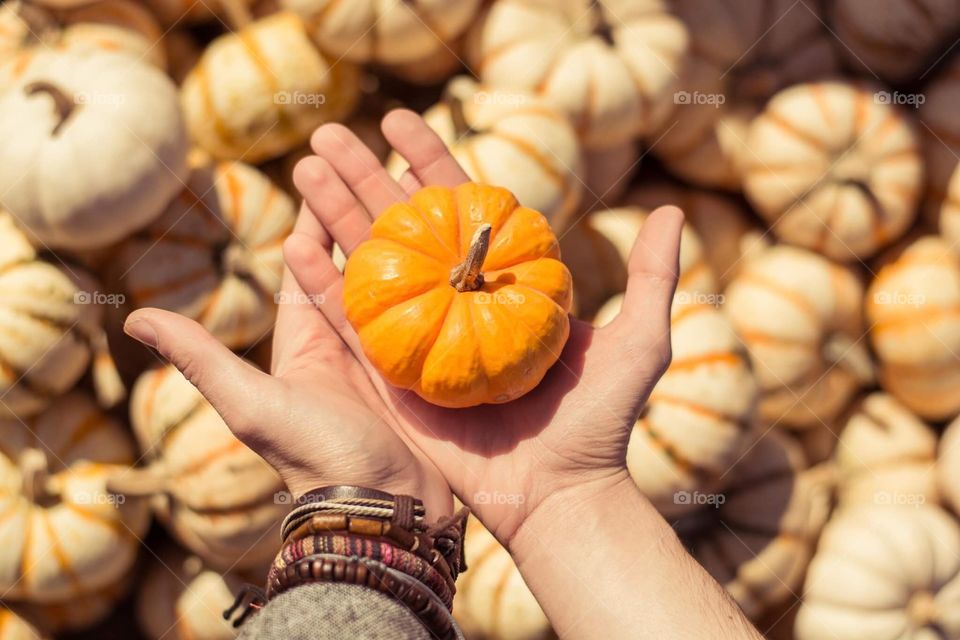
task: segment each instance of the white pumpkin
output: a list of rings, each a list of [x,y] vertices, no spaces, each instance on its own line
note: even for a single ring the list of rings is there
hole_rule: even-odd
[[[426,122],[450,147],[454,156],[473,180],[506,188],[515,194],[520,203],[543,213],[557,231],[563,228],[579,203],[582,192],[580,147],[575,132],[563,114],[549,107],[543,100],[522,91],[485,88],[464,76],[451,80],[443,100],[423,114]],[[398,179],[409,165],[395,152],[388,161],[388,170]]]
[[[690,30],[690,60],[681,73],[681,83],[674,96],[675,110],[659,129],[648,136],[652,150],[674,174],[699,185],[739,191],[741,184],[741,166],[750,152],[746,147],[746,132],[750,121],[774,93],[790,85],[828,77],[840,71],[832,40],[816,3],[797,3],[792,0],[739,0],[735,2],[704,2],[700,0],[679,0],[673,5]]]
[[[582,208],[588,211],[614,207],[620,203],[640,165],[640,150],[635,142],[631,141],[615,146],[602,149],[585,149],[583,155],[583,169],[580,177],[584,184],[584,194],[582,198]]]
[[[944,500],[956,513],[960,513],[960,420],[956,419],[951,422],[943,433],[939,446],[938,459],[936,471],[940,492]]]
[[[145,635],[152,640],[231,640],[239,635],[239,629],[233,627],[232,622],[224,619],[223,612],[232,606],[235,597],[244,583],[261,584],[268,569],[243,573],[219,572],[205,565],[200,557],[188,554],[178,548],[171,546],[158,551],[158,559],[150,565],[138,591],[135,607],[138,624]]]
[[[17,419],[0,420],[0,482],[4,488],[0,496],[0,550],[0,586],[6,598],[41,603],[63,602],[102,589],[120,580],[132,565],[150,521],[147,503],[114,495],[105,489],[110,476],[127,472],[134,460],[134,446],[121,426],[100,411],[88,397],[75,392],[63,396],[45,412],[24,422]]]
[[[0,400],[0,419],[16,416],[25,417],[37,414],[70,389],[92,364],[95,384],[101,404],[108,406],[120,400],[124,393],[108,350],[104,331],[101,326],[103,308],[100,304],[98,287],[88,275],[64,265],[64,269],[41,260],[25,235],[16,228],[11,217],[0,210]]]
[[[952,0],[917,0],[884,4],[881,11],[873,0],[834,0],[828,4],[830,23],[841,46],[836,47],[850,66],[863,74],[878,75],[893,83],[912,81],[932,67],[937,60],[941,48],[953,43],[949,40],[960,27],[960,6]]]
[[[728,486],[719,493],[690,493],[685,498],[699,505],[697,510],[679,518],[674,526],[692,554],[719,583],[723,585],[751,619],[757,619],[766,611],[786,601],[798,591],[819,534],[829,514],[830,486],[821,469],[806,469],[799,447],[778,431],[767,431],[729,471]]]
[[[861,316],[863,288],[851,271],[809,251],[779,244],[761,252],[748,261],[726,290],[725,308],[735,330],[748,349],[761,393],[759,416],[768,423],[794,429],[805,429],[821,423],[828,424],[841,413],[859,389],[872,381],[872,370]]]
[[[244,569],[258,567],[271,560],[276,552],[279,526],[290,505],[279,496],[285,487],[276,472],[261,458],[235,438],[219,415],[186,378],[170,365],[143,373],[134,386],[130,407],[132,427],[149,466],[113,478],[110,485],[113,490],[126,495],[152,496],[153,509],[178,541],[218,569]]]
[[[480,0],[406,0],[402,2],[385,2],[375,0],[281,0],[281,7],[294,11],[306,21],[310,35],[321,48],[339,58],[360,63],[400,64],[442,55],[445,48],[462,33],[474,18],[480,5]]]
[[[510,554],[472,515],[467,522],[465,537],[465,556],[468,569],[458,580],[453,609],[454,617],[466,637],[472,640],[548,640],[556,637],[544,613],[524,581]]]
[[[296,213],[294,202],[256,168],[238,162],[199,167],[194,170],[187,188],[171,203],[164,214],[141,234],[126,242],[118,252],[115,271],[135,307],[153,306],[170,310],[195,319],[228,346],[239,347],[254,343],[272,329],[275,315],[275,303],[283,268],[282,243],[292,230]]]
[[[343,119],[353,109],[359,94],[359,72],[355,66],[346,61],[328,58],[310,42],[301,18],[289,12],[282,12],[254,21],[234,32],[219,37],[208,46],[197,64],[184,80],[181,90],[181,99],[186,120],[193,141],[217,159],[241,160],[256,163],[282,155],[305,143],[316,128],[325,122]]]
[[[960,360],[955,354],[960,353],[960,320],[955,312],[960,305],[960,260],[946,241],[936,236],[926,236],[909,245],[899,258],[882,268],[870,286],[866,299],[866,315],[870,328],[870,340],[879,361],[878,373],[883,387],[917,415],[930,420],[941,420],[953,417],[960,411]]]
[[[673,357],[671,364],[652,390],[642,414],[634,426],[627,453],[627,464],[633,480],[663,515],[669,518],[692,510],[697,505],[682,498],[703,489],[718,490],[724,483],[729,467],[743,455],[753,436],[750,432],[757,395],[757,388],[743,347],[721,310],[682,290],[675,297],[671,311],[671,338]],[[594,322],[601,325],[613,319],[622,305],[622,295],[602,307]]]
[[[778,93],[750,126],[747,141],[750,151],[743,173],[745,194],[759,214],[770,223],[775,234],[784,241],[818,251],[834,259],[848,260],[870,256],[905,233],[914,219],[923,183],[923,169],[918,137],[911,121],[897,108],[882,99],[884,89],[840,81],[796,85]]]
[[[891,508],[871,505],[843,511],[825,528],[807,576],[795,628],[796,640],[926,640],[936,638],[960,638],[960,530],[955,520],[939,508],[928,505]]]
[[[43,51],[36,54],[31,65],[0,98],[0,169],[0,202],[47,247],[80,250],[107,246],[152,221],[181,187],[187,173],[187,141],[173,84],[159,71],[125,54],[90,51]]]
[[[883,393],[874,393],[867,397],[858,411],[851,416],[840,436],[836,454],[836,461],[839,474],[839,500],[843,506],[864,504],[893,505],[935,504],[938,500],[935,469],[937,444],[936,433],[891,396]]]
[[[482,82],[493,87],[511,87],[540,93],[570,117],[587,148],[601,148],[621,145],[638,135],[650,132],[672,110],[672,96],[687,50],[688,36],[683,23],[669,12],[664,0],[499,0],[490,5],[484,16],[472,29],[469,39],[470,63]]]

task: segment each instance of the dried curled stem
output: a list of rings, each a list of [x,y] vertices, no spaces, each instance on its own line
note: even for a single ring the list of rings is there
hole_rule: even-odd
[[[492,228],[490,224],[483,224],[474,233],[465,261],[451,270],[450,283],[458,292],[476,291],[483,285],[484,279],[481,269],[489,248]]]

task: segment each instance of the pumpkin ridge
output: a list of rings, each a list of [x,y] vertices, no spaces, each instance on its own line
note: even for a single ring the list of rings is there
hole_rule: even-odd
[[[511,134],[503,132],[497,132],[494,135],[514,146],[519,151],[532,158],[541,168],[550,180],[561,187],[564,193],[569,189],[562,176],[543,154],[527,142]]]
[[[260,70],[260,74],[268,88],[268,95],[277,95],[279,88],[276,76],[265,59],[258,41],[249,29],[241,29],[235,33],[242,43],[254,65]],[[292,120],[283,103],[275,101],[276,109],[276,126],[288,136],[297,129],[292,125]],[[298,26],[302,29],[302,22],[297,21]]]
[[[394,236],[382,236],[375,238],[378,240],[394,244],[406,251],[412,252],[428,258],[439,264],[442,267],[446,267],[451,266],[440,258],[427,253],[418,247],[410,243],[407,238],[403,237],[400,239]]]
[[[647,403],[664,403],[682,407],[691,412],[719,422],[726,422],[739,427],[741,431],[746,430],[749,426],[745,420],[714,409],[682,397],[677,397],[660,393],[651,393]]]
[[[90,522],[94,522],[110,530],[120,537],[134,537],[131,531],[122,525],[117,519],[110,517],[104,517],[99,512],[81,507],[75,503],[64,501],[62,504],[65,509],[78,516]]]
[[[438,244],[448,249],[448,250],[455,259],[463,259],[459,254],[459,247],[449,247],[448,245],[438,232],[435,226],[427,213],[423,211],[418,207],[411,204],[411,207],[417,214],[429,230],[432,236],[436,239]]]
[[[687,457],[679,453],[676,446],[668,442],[667,439],[660,435],[655,425],[648,418],[636,421],[633,428],[646,432],[653,448],[657,449],[676,467],[680,474],[686,475],[701,476],[697,472],[695,467]]]
[[[167,446],[169,440],[189,422],[199,416],[206,407],[202,397],[198,397],[193,405],[181,415],[175,416],[170,424],[162,425],[162,429],[153,430],[157,435],[156,442],[145,449],[149,451],[155,448],[161,448]]]
[[[69,558],[62,548],[60,539],[58,538],[50,520],[48,510],[41,510],[38,514],[45,528],[51,544],[48,550],[55,558],[60,569],[69,582],[76,588],[82,588],[83,584],[70,564]]]
[[[773,110],[769,110],[763,117],[783,131],[787,132],[792,137],[815,149],[818,153],[822,154],[827,153],[827,150],[819,139],[813,137],[799,129],[790,121],[786,119],[779,113]]]
[[[756,272],[745,272],[741,277],[740,281],[764,289],[778,297],[788,301],[805,315],[818,327],[822,327],[820,313],[805,296],[790,288],[790,283],[782,283]]]
[[[673,361],[668,368],[668,372],[686,369],[694,368],[704,364],[723,363],[733,365],[739,365],[744,364],[743,358],[738,354],[724,351],[701,353],[697,355]]]
[[[871,332],[880,332],[902,328],[901,325],[906,324],[910,324],[919,320],[924,323],[929,320],[939,321],[953,317],[960,316],[960,306],[954,305],[954,306],[938,308],[915,308],[912,312],[904,313],[900,313],[895,316],[885,318],[874,323],[871,327]]]
[[[146,286],[140,289],[134,289],[130,290],[131,296],[143,305],[149,300],[158,296],[175,291],[180,288],[202,279],[205,276],[209,274],[209,268],[205,266],[163,283],[151,286]]]
[[[208,119],[212,124],[215,132],[221,143],[225,146],[232,146],[235,142],[235,138],[224,120],[216,108],[213,98],[212,91],[212,84],[206,66],[205,62],[202,58],[200,62],[194,69],[191,74],[195,76],[196,84],[200,87],[201,95],[201,100],[208,115]]]

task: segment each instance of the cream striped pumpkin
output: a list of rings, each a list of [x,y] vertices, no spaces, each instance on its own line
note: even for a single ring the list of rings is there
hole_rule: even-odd
[[[836,453],[836,461],[839,474],[838,498],[844,507],[865,504],[887,505],[936,503],[938,499],[935,468],[936,464],[937,437],[934,431],[891,396],[884,393],[874,393],[867,397],[858,411],[851,416],[841,434]]]
[[[192,140],[217,159],[241,160],[256,163],[282,155],[307,141],[312,131],[325,122],[344,119],[353,108],[359,95],[359,73],[357,68],[347,61],[328,58],[310,42],[301,19],[293,13],[283,11],[252,22],[236,32],[220,36],[207,47],[198,63],[185,79],[181,89],[181,102]]]
[[[465,554],[468,570],[458,579],[453,609],[454,617],[468,640],[547,640],[556,638],[544,613],[524,581],[510,554],[478,520],[471,516],[468,521],[465,536]]]
[[[778,93],[750,126],[746,140],[751,152],[744,166],[744,192],[759,214],[771,224],[774,232],[783,241],[812,249],[835,259],[844,260],[867,257],[902,235],[914,220],[923,184],[923,166],[918,136],[910,119],[898,108],[884,101],[884,88],[834,81],[796,85]]]
[[[851,271],[809,251],[779,244],[761,252],[747,262],[727,289],[725,309],[735,330],[748,349],[761,394],[758,414],[767,423],[794,429],[806,429],[822,423],[828,424],[841,413],[859,389],[871,382],[873,373],[864,335],[862,312],[863,287]]]
[[[627,464],[632,478],[664,516],[670,517],[689,511],[697,505],[683,499],[685,494],[709,487],[715,490],[724,484],[726,471],[741,456],[751,440],[750,432],[756,401],[757,391],[746,353],[723,313],[705,295],[681,290],[676,294],[671,311],[672,362],[651,392],[644,410],[633,430],[627,453]],[[605,304],[594,321],[601,325],[612,319],[622,306],[622,295]]]
[[[789,0],[739,0],[735,2],[704,2],[700,0],[680,0],[673,5],[690,30],[691,54],[689,62],[682,70],[680,87],[674,95],[675,109],[659,130],[650,134],[651,149],[673,173],[699,185],[739,191],[741,186],[740,169],[750,150],[746,148],[746,131],[750,121],[775,92],[790,85],[825,78],[840,71],[832,40],[816,3],[802,4]]]
[[[825,529],[808,572],[795,627],[796,640],[920,640],[960,638],[960,529],[955,519],[936,506],[922,505],[915,507],[902,506],[894,508],[868,506],[841,512]]]
[[[16,419],[0,421],[0,514],[0,588],[8,599],[45,603],[65,602],[120,581],[133,562],[149,523],[149,508],[145,502],[113,495],[105,489],[111,476],[126,473],[134,460],[134,448],[122,427],[102,413],[89,398],[79,393],[68,393],[57,400],[48,410],[24,423]]]
[[[473,180],[506,188],[515,194],[520,203],[544,214],[556,230],[562,229],[579,203],[583,185],[577,176],[582,171],[580,149],[575,132],[563,114],[548,106],[543,100],[521,91],[486,88],[461,75],[451,81],[442,100],[424,114],[425,121],[450,147],[453,154]],[[403,158],[394,152],[388,161],[389,172],[398,179],[408,167]]]
[[[490,5],[483,18],[471,29],[468,46],[471,65],[483,83],[495,87],[511,87],[540,93],[570,117],[587,148],[602,148],[623,144],[639,134],[647,133],[673,109],[671,101],[679,70],[687,53],[687,32],[682,22],[671,14],[662,0],[499,0]]]
[[[288,506],[277,494],[285,489],[282,481],[269,465],[234,437],[217,412],[175,368],[169,365],[143,373],[136,383],[131,398],[131,422],[148,466],[114,478],[112,488],[124,494],[151,496],[155,512],[179,542],[218,569],[259,567],[276,553],[277,530]]]
[[[881,269],[871,284],[866,299],[866,315],[870,328],[870,340],[879,361],[879,377],[884,388],[919,416],[932,420],[941,420],[953,417],[960,411],[960,361],[955,354],[960,352],[960,323],[957,316],[960,309],[960,260],[947,242],[936,236],[926,236],[909,245],[897,259]]]
[[[282,273],[282,243],[292,230],[296,212],[293,201],[256,168],[238,162],[199,167],[194,170],[188,186],[170,205],[161,218],[143,233],[125,243],[119,252],[115,269],[118,277],[136,307],[154,306],[170,310],[195,319],[229,347],[240,347],[256,342],[272,329],[275,312],[275,299]]]
[[[11,610],[5,607],[0,607],[0,640],[43,640],[44,636],[28,621]]]
[[[943,433],[939,446],[937,466],[936,470],[939,488],[944,500],[955,512],[960,513],[960,418],[951,422]]]
[[[151,563],[140,585],[135,604],[137,621],[145,636],[152,640],[231,640],[238,635],[239,629],[233,627],[232,622],[224,619],[222,613],[233,604],[235,595],[245,583],[262,584],[268,568],[244,573],[219,572],[205,565],[202,559],[171,545],[158,551],[158,559]]]
[[[15,416],[25,417],[37,414],[73,387],[92,364],[94,380],[101,404],[111,405],[123,395],[101,325],[103,310],[92,297],[99,287],[83,272],[66,266],[62,268],[41,260],[25,235],[17,229],[11,216],[0,210],[0,399],[0,419]]]
[[[692,554],[719,583],[724,586],[751,619],[757,619],[766,611],[790,599],[798,591],[821,529],[829,516],[830,484],[821,468],[805,469],[805,462],[798,446],[776,431],[769,431],[761,436],[742,458],[730,469],[728,486],[719,494],[704,494],[715,502],[701,505],[697,510],[680,518],[674,526]],[[695,494],[691,494],[691,502],[698,500]]]
[[[380,0],[280,0],[281,7],[295,12],[306,21],[310,35],[321,48],[339,58],[360,63],[400,64],[444,55],[444,49],[463,32],[474,17],[480,5],[480,0],[405,0],[401,2],[384,2]]]

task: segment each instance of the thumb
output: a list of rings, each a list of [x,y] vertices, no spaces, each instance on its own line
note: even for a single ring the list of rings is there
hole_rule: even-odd
[[[270,398],[275,379],[243,360],[227,348],[196,322],[178,314],[157,309],[148,308],[135,311],[128,316],[123,331],[138,341],[156,350],[179,370],[200,392],[221,416],[240,439],[258,422],[262,425],[265,418],[262,413],[271,404],[264,399]]]

